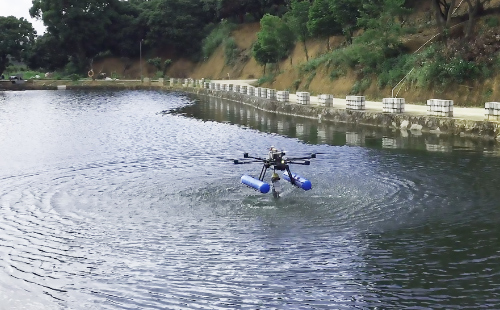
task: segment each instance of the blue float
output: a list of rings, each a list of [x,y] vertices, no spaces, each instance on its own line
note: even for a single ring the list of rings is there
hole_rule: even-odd
[[[241,183],[242,183],[259,191],[262,193],[268,193],[270,190],[270,186],[269,184],[254,178],[248,175],[243,175],[241,178]]]
[[[312,183],[308,180],[294,173],[291,173],[291,175],[294,180],[295,186],[296,186],[303,189],[304,190],[310,190],[312,187]],[[291,181],[287,171],[284,171],[283,176],[283,178],[287,181],[291,183]]]

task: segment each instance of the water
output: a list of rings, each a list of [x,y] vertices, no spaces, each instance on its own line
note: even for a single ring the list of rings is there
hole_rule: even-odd
[[[496,143],[471,139],[332,124],[257,111],[245,105],[206,98],[194,98],[176,93],[129,91],[108,92],[30,91],[0,93],[0,309],[440,309],[500,309],[500,194],[497,187],[500,170],[500,152]],[[259,174],[259,165],[233,165],[231,160],[246,152],[261,157],[271,145],[286,150],[289,156],[322,153],[308,166],[293,166],[291,170],[311,180],[314,188],[307,192],[284,185],[285,191],[279,201],[238,184],[242,173]]]

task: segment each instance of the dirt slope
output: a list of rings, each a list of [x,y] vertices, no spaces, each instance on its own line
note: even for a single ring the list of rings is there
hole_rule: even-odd
[[[263,67],[256,63],[251,54],[251,48],[256,39],[260,27],[259,23],[242,24],[231,34],[242,53],[234,66],[226,66],[223,47],[219,47],[211,57],[205,61],[197,63],[181,58],[175,60],[167,72],[168,76],[181,78],[188,77],[198,79],[202,78],[215,79],[251,79],[263,77]],[[356,82],[356,75],[351,72],[332,81],[329,76],[329,71],[323,66],[311,74],[299,76],[298,65],[307,62],[303,44],[298,42],[289,58],[278,64],[279,74],[272,83],[267,83],[262,86],[294,92],[298,90],[307,90],[313,94],[328,93],[341,98],[351,93],[353,86]],[[398,96],[405,98],[408,103],[423,103],[428,99],[432,98],[453,99],[458,106],[482,105],[486,101],[496,101],[495,98],[500,98],[500,77],[494,77],[482,83],[473,83],[469,85],[457,85],[445,90],[436,91],[415,88],[403,83]],[[134,61],[125,59],[111,58],[94,63],[94,72],[102,71],[109,75],[113,73],[122,78],[140,78],[141,70],[138,59]],[[437,32],[436,28],[428,27],[417,33],[407,36],[403,42],[410,51],[415,51],[432,38]],[[411,20],[414,24],[431,24],[433,19],[431,10],[427,2],[421,2]],[[146,64],[146,59],[159,56],[163,59],[174,58],[165,50],[147,55],[143,55],[142,62],[142,70],[143,76],[155,77],[156,69]],[[379,99],[391,96],[391,87],[379,89],[375,80],[363,94],[369,99]],[[327,48],[326,40],[311,40],[306,43],[309,57],[314,58],[326,52]],[[344,43],[343,37],[330,37],[330,44],[333,48]],[[500,0],[492,0],[489,6],[500,5]]]

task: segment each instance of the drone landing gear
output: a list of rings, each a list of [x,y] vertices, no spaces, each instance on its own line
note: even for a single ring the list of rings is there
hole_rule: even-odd
[[[267,158],[264,158],[249,156],[248,153],[244,153],[244,160],[234,160],[234,164],[242,164],[255,162],[259,162],[263,163],[262,169],[258,178],[254,178],[248,175],[244,175],[240,178],[242,183],[259,191],[262,193],[268,193],[271,189],[271,185],[263,181],[268,168],[273,168],[273,174],[271,180],[273,197],[280,198],[281,189],[280,178],[276,171],[282,171],[283,175],[282,178],[293,185],[306,191],[311,189],[311,182],[290,171],[289,164],[310,165],[309,159],[316,158],[316,153],[306,157],[290,158],[284,158],[285,152],[279,151],[273,147],[271,147]]]
[[[271,179],[272,183],[272,193],[274,198],[279,198],[280,196],[281,188],[279,180],[280,180],[279,175],[274,171]]]

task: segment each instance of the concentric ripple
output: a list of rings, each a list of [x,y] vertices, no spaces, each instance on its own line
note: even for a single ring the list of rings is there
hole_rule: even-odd
[[[0,101],[0,309],[379,309],[428,308],[469,309],[500,308],[499,193],[497,189],[500,164],[495,145],[472,145],[467,141],[339,126],[266,113],[239,104],[212,99],[194,98],[174,93],[130,91],[65,92],[5,92]],[[313,181],[313,190],[305,192],[286,183],[279,201],[239,184],[241,174],[260,174],[260,165],[233,165],[231,160],[247,152],[262,157],[271,144],[286,150],[289,156],[320,153],[310,166],[292,166],[293,171]],[[449,143],[449,147],[428,147]]]

